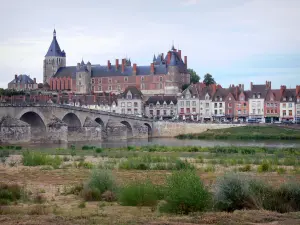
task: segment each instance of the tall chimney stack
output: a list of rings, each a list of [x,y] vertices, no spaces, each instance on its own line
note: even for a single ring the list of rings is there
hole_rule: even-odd
[[[181,59],[182,59],[181,56],[181,50],[178,50],[178,54],[180,58]]]
[[[171,56],[171,52],[168,52],[167,64],[169,65],[170,64]]]
[[[300,85],[297,85],[296,88],[296,95],[299,95],[300,93]]]
[[[282,96],[284,91],[286,88],[286,86],[285,85],[281,85],[280,88],[280,95]]]
[[[19,79],[18,78],[18,75],[16,73],[15,75],[15,80]]]
[[[122,73],[124,73],[125,69],[125,59],[122,59]]]
[[[251,82],[250,85],[250,89],[252,92],[253,86],[253,82]]]
[[[154,63],[151,63],[151,67],[150,72],[153,76],[154,73]]]
[[[34,78],[34,84],[36,84],[36,78]]]
[[[136,75],[137,73],[137,64],[135,62],[133,65],[133,75]]]
[[[107,62],[108,71],[109,70],[111,69],[111,64],[109,59]]]
[[[119,59],[116,59],[116,70],[118,70],[119,64]]]
[[[188,68],[187,65],[187,56],[184,56],[184,62],[186,66],[186,68]]]

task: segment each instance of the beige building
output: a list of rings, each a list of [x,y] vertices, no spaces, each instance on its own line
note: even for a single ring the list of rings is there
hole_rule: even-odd
[[[144,112],[143,107],[143,95],[140,90],[133,86],[126,88],[124,92],[118,96],[118,111],[116,112],[123,114],[130,114],[142,116]]]
[[[23,90],[23,91],[27,90],[31,90],[38,89],[38,84],[36,82],[36,78],[31,79],[30,76],[23,74],[25,75],[15,75],[15,77],[12,81],[8,83],[8,89],[12,89],[20,91]]]
[[[174,96],[167,96],[161,95],[159,96],[151,96],[145,103],[145,114],[147,117],[154,118],[152,117],[161,118],[172,118],[177,115],[177,98]]]

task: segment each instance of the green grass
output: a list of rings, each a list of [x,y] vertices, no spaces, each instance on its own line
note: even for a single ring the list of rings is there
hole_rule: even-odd
[[[235,127],[223,129],[209,130],[205,132],[197,134],[192,134],[178,135],[177,138],[180,139],[230,139],[251,140],[249,139],[258,140],[264,140],[268,139],[279,140],[300,140],[300,130],[290,129],[281,127],[273,126],[244,126],[242,127]]]
[[[20,199],[21,197],[22,192],[22,188],[19,185],[15,184],[10,184],[0,183],[0,206],[3,205],[7,205]]]
[[[23,156],[22,161],[23,165],[26,166],[35,166],[48,165],[54,167],[52,168],[57,168],[61,165],[63,160],[58,156],[54,156],[48,155],[44,153],[34,152],[29,151],[25,151],[22,155]]]

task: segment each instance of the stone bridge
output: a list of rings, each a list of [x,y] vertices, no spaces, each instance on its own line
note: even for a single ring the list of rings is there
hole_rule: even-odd
[[[0,105],[0,118],[7,116],[23,121],[30,125],[32,139],[44,139],[46,142],[50,135],[46,135],[52,129],[52,133],[57,136],[62,136],[65,134],[60,134],[62,126],[65,126],[68,132],[67,137],[68,135],[67,141],[79,141],[81,140],[94,139],[87,136],[95,136],[95,132],[99,133],[99,129],[101,129],[101,135],[97,135],[97,140],[105,138],[112,139],[143,138],[147,138],[152,136],[153,121],[150,119],[143,118],[132,115],[127,115],[95,110],[72,106],[52,104],[41,105],[37,104],[19,105]],[[60,124],[56,131],[51,128],[58,127],[57,123]],[[83,132],[85,135],[81,136]],[[57,125],[53,125],[54,122]]]

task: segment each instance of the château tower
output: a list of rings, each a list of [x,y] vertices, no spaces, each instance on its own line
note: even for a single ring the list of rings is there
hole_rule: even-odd
[[[55,75],[59,68],[64,67],[66,67],[66,54],[63,49],[63,51],[62,52],[56,38],[56,30],[54,29],[53,35],[53,39],[46,55],[43,63],[43,82],[44,84],[47,83],[49,84],[49,79],[54,75]]]

